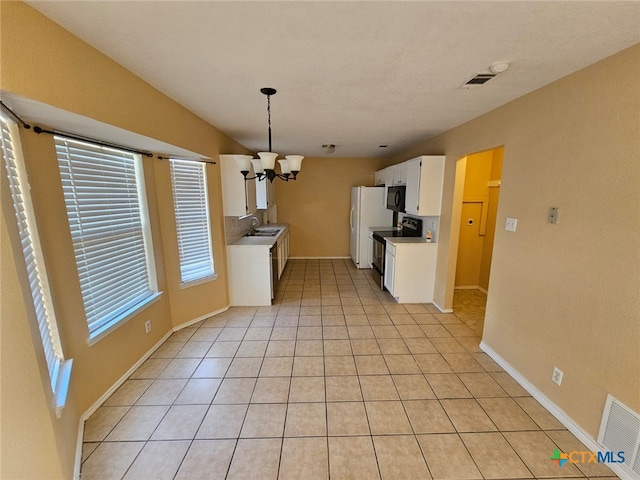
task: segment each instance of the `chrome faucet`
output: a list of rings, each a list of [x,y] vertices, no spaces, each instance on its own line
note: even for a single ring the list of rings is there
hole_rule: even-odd
[[[251,235],[255,234],[256,230],[256,227],[258,227],[260,223],[257,217],[256,216],[252,216],[250,220],[250,227],[249,234]]]

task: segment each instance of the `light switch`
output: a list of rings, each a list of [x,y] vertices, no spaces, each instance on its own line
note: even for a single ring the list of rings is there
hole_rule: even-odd
[[[516,231],[517,223],[517,219],[515,218],[507,217],[505,229],[508,231],[514,232]]]
[[[558,208],[556,207],[550,207],[548,215],[548,223],[555,224],[557,224],[558,220]]]

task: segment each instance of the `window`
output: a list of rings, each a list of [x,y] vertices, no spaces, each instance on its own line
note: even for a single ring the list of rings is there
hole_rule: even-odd
[[[65,404],[70,376],[72,361],[64,358],[43,258],[29,190],[28,180],[17,133],[17,125],[1,116],[1,133],[0,138],[3,159],[16,218],[32,299],[43,347],[56,409],[56,413],[59,417]]]
[[[139,155],[55,136],[55,143],[59,164],[65,201],[88,328],[90,343],[99,339],[135,314],[138,310],[158,297],[143,178],[142,161]]]
[[[181,281],[182,286],[186,286],[215,278],[211,240],[205,164],[200,162],[177,160],[171,159],[170,164],[175,214],[177,230]]]

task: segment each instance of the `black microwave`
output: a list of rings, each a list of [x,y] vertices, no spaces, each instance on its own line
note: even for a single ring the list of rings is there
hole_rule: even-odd
[[[387,197],[386,208],[398,212],[405,212],[405,204],[406,186],[400,185],[402,186],[397,186],[389,187],[387,193]]]

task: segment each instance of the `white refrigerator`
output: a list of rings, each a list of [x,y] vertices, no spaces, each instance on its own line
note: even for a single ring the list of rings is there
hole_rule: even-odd
[[[351,191],[350,232],[350,255],[357,268],[371,268],[371,258],[369,232],[369,227],[392,227],[393,212],[384,207],[385,203],[384,198],[386,189],[383,185],[379,187],[353,187]]]

